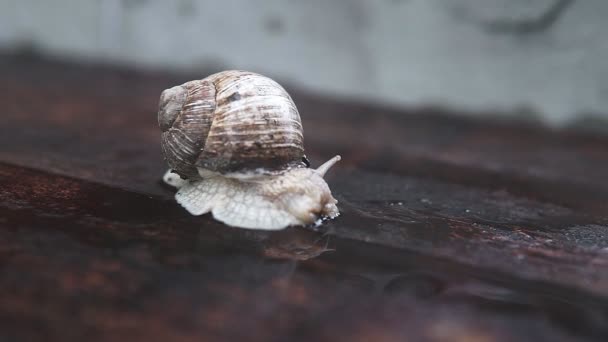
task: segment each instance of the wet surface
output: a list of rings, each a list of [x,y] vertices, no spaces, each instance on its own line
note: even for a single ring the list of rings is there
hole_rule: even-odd
[[[192,217],[172,201],[172,192],[158,182],[165,169],[161,158],[154,110],[161,90],[189,79],[183,75],[147,74],[95,66],[78,66],[3,56],[0,61],[0,91],[5,107],[0,132],[0,340],[120,340],[185,341],[206,339],[291,340],[382,340],[425,339],[467,341],[560,340],[605,340],[608,336],[608,184],[604,175],[608,173],[608,139],[569,131],[551,131],[531,125],[478,121],[427,110],[405,113],[365,105],[334,102],[295,92],[294,97],[303,118],[308,156],[314,166],[337,153],[344,159],[327,177],[343,215],[317,228],[291,228],[275,233],[228,228],[206,216]]]

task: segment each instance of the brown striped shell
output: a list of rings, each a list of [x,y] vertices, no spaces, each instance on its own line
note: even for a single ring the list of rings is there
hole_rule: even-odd
[[[165,158],[171,168],[177,173],[186,178],[198,177],[198,168],[221,173],[256,171],[269,172],[285,169],[291,166],[302,166],[304,154],[302,124],[296,107],[288,93],[276,82],[259,74],[243,71],[224,71],[200,80],[191,81],[162,92],[159,105],[158,119],[162,134],[162,147]]]

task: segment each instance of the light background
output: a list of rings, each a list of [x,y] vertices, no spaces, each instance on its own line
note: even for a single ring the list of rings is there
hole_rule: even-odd
[[[524,31],[518,22],[539,18],[559,0],[298,0],[253,1],[249,0],[52,0],[0,0],[0,50],[33,49],[38,52],[60,58],[74,60],[82,59],[123,64],[140,68],[160,68],[192,71],[193,78],[206,76],[197,74],[198,70],[237,68],[261,72],[295,86],[328,96],[346,97],[394,106],[442,105],[452,109],[476,112],[480,115],[508,115],[538,117],[550,124],[564,124],[590,116],[608,119],[608,0],[572,0],[550,24]]]

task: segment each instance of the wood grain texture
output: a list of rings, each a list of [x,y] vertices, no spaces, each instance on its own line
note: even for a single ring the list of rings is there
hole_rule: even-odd
[[[608,327],[608,138],[571,131],[554,131],[529,124],[474,120],[437,109],[402,111],[346,101],[329,100],[290,90],[306,128],[306,150],[314,165],[338,153],[344,159],[327,177],[343,216],[315,229],[290,229],[276,233],[229,229],[206,216],[193,218],[172,201],[172,192],[159,182],[166,166],[162,160],[156,112],[160,91],[193,78],[189,75],[143,73],[100,66],[72,65],[21,57],[0,56],[0,94],[3,104],[0,145],[0,340],[102,341],[144,339],[155,341],[235,340],[386,340],[411,339],[507,341],[516,340],[606,340]]]

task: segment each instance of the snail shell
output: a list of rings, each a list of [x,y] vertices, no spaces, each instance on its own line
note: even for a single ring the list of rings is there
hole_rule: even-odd
[[[224,71],[200,80],[193,81],[165,90],[161,95],[158,117],[162,135],[162,149],[169,167],[184,178],[197,177],[199,168],[223,174],[251,170],[270,172],[284,169],[291,166],[303,166],[302,159],[304,155],[302,123],[296,107],[288,93],[277,82],[258,74],[242,71]]]
[[[162,132],[161,139],[162,150],[170,169],[164,176],[164,181],[178,189],[175,197],[178,203],[193,215],[200,215],[210,212],[217,219],[229,225],[243,228],[276,230],[292,225],[303,225],[315,223],[322,218],[333,218],[339,215],[335,200],[323,176],[341,157],[336,156],[317,169],[309,169],[304,155],[302,123],[296,107],[288,93],[276,82],[259,74],[243,71],[223,71],[201,80],[191,81],[162,92],[159,105],[158,120]]]

